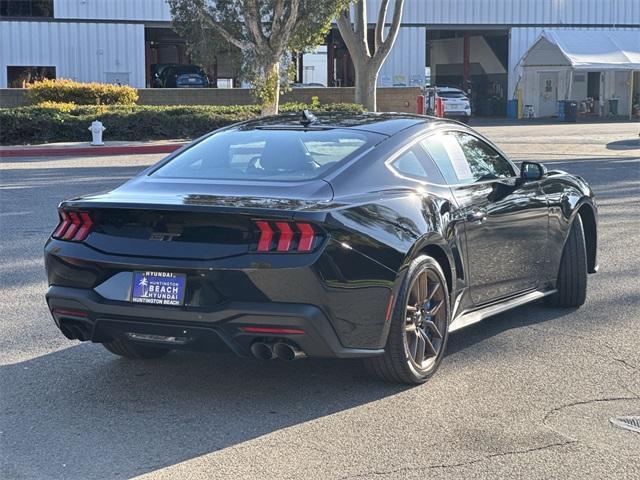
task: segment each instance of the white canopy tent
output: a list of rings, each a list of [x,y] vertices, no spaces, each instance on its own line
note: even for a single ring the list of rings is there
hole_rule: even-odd
[[[521,81],[524,88],[525,103],[539,106],[538,110],[541,114],[550,112],[551,103],[561,99],[582,101],[587,98],[587,78],[591,81],[595,78],[586,74],[599,73],[598,79],[602,84],[597,86],[598,92],[599,113],[604,113],[605,100],[618,100],[620,104],[620,114],[630,115],[632,99],[639,94],[638,75],[640,71],[640,29],[620,30],[566,30],[544,30],[529,50],[525,53],[516,67],[522,71]],[[592,94],[594,87],[590,86],[589,90]]]
[[[576,70],[640,70],[640,28],[626,31],[566,30],[544,30],[531,48],[523,57],[520,62],[522,65],[529,66],[536,64],[537,56],[535,55],[540,43],[544,40],[558,51],[572,68]]]

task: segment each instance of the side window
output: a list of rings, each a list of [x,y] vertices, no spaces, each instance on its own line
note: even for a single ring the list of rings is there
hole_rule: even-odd
[[[454,133],[463,151],[472,174],[475,181],[479,181],[513,177],[515,173],[510,163],[488,144],[474,136],[460,132]]]
[[[434,183],[442,183],[442,178],[436,167],[432,164],[421,149],[417,147],[412,147],[401,154],[390,164],[394,169],[401,174],[406,176],[419,178]]]
[[[433,135],[422,141],[421,145],[433,160],[439,169],[448,184],[469,183],[473,183],[473,176],[470,169],[461,146],[453,135],[444,133]]]
[[[421,144],[437,165],[448,184],[470,183],[487,180],[512,177],[516,174],[507,160],[486,143],[471,135],[459,132],[449,132],[428,137]]]

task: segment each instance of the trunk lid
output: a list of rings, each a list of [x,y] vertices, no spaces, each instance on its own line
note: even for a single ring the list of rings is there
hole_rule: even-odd
[[[291,220],[296,212],[312,209],[326,208],[334,195],[330,185],[322,180],[283,185],[261,182],[251,185],[234,182],[218,182],[213,186],[208,182],[144,177],[144,181],[136,179],[111,192],[78,198],[61,204],[62,208],[88,212],[93,222],[92,231],[83,242],[104,253],[131,256],[208,260],[230,257],[248,253],[256,246],[260,233],[255,224],[255,219]]]

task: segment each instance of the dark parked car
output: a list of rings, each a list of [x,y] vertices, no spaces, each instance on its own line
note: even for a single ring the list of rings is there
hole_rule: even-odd
[[[292,360],[303,356],[363,358],[366,368],[385,379],[410,383],[424,382],[437,368],[445,352],[449,332],[543,297],[554,306],[577,307],[585,301],[588,273],[596,272],[596,207],[591,189],[582,178],[526,161],[518,169],[495,145],[468,127],[453,121],[403,114],[305,115],[283,115],[240,123],[202,137],[112,191],[72,199],[59,204],[60,222],[44,248],[49,287],[46,298],[56,323],[67,338],[98,342],[115,354],[133,358],[159,357],[174,349],[210,349],[227,347],[239,355]]]
[[[194,65],[183,65],[159,64],[156,68],[154,75],[153,86],[159,88],[205,88],[210,86],[208,77],[201,67]]]

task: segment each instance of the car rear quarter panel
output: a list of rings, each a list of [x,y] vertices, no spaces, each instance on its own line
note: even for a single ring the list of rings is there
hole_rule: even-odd
[[[459,223],[455,216],[456,204],[449,187],[400,175],[387,165],[387,161],[433,129],[438,128],[428,124],[415,126],[394,136],[378,145],[367,157],[352,163],[328,179],[334,191],[334,202],[343,207],[332,209],[331,217],[347,231],[353,232],[364,238],[359,246],[363,252],[397,272],[410,260],[407,256],[418,247],[431,243],[439,244],[446,250],[452,261],[456,245],[456,229]]]
[[[324,252],[331,255],[332,261],[339,274],[332,278],[333,286],[344,289],[358,284],[369,291],[358,304],[353,302],[357,297],[350,295],[351,303],[345,305],[344,315],[336,319],[340,336],[349,336],[349,330],[353,329],[353,319],[347,320],[362,305],[370,316],[367,321],[372,331],[377,332],[380,347],[384,344],[389,325],[386,316],[390,295],[395,295],[399,288],[409,263],[428,247],[437,246],[448,259],[442,267],[449,279],[453,279],[456,289],[463,284],[459,240],[464,237],[455,230],[463,227],[449,211],[449,199],[431,193],[408,191],[401,192],[388,192],[378,194],[368,202],[351,205],[331,212],[326,224],[336,250]],[[361,269],[365,264],[373,275],[384,275],[385,292],[377,290],[381,283],[381,278],[363,276]],[[360,268],[352,261],[359,257],[365,257]],[[342,258],[336,253],[340,250],[350,253]],[[382,268],[374,268],[376,264]]]
[[[331,209],[327,222],[331,237],[340,245],[344,245],[382,265],[394,274],[393,290],[397,290],[403,278],[407,267],[412,260],[429,249],[437,248],[441,265],[448,278],[452,293],[456,296],[465,290],[463,251],[464,241],[464,223],[449,187],[402,176],[396,173],[387,165],[387,161],[430,131],[435,126],[426,124],[413,127],[381,143],[367,157],[347,166],[329,180],[335,193],[334,202],[340,207]],[[386,327],[383,331],[382,344],[386,336]],[[385,318],[381,310],[377,318]]]

